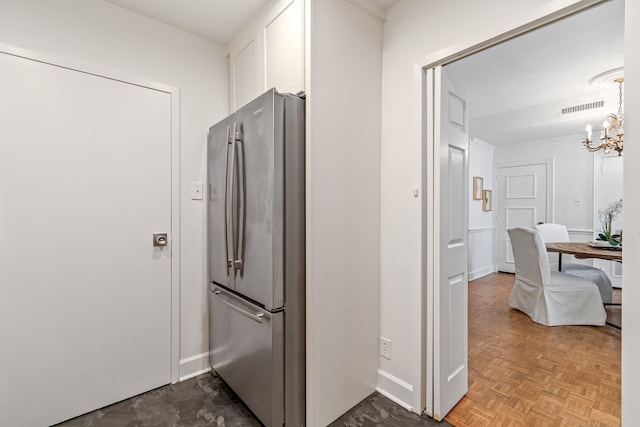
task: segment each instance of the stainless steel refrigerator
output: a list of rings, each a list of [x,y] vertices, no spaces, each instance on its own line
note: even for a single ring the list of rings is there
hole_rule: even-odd
[[[305,422],[305,238],[304,209],[304,100],[299,96],[279,93],[272,89],[210,128],[208,136],[208,174],[209,196],[208,207],[209,321],[210,363],[215,372],[230,386],[265,426],[303,426]]]

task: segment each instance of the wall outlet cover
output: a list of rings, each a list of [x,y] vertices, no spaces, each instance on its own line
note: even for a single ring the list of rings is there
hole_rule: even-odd
[[[389,360],[391,360],[391,340],[387,338],[383,337],[380,337],[380,355],[385,358]]]

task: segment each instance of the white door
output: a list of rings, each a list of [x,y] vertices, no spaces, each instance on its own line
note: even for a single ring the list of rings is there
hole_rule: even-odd
[[[515,227],[528,227],[533,228],[536,223],[551,222],[552,202],[549,198],[552,194],[548,186],[552,185],[552,160],[534,161],[511,165],[497,166],[497,194],[494,192],[494,197],[497,202],[496,207],[496,239],[497,267],[498,271],[515,273],[515,264],[507,229]]]
[[[48,426],[171,382],[171,248],[152,247],[152,233],[171,231],[171,94],[31,60],[0,53],[0,333],[2,350],[0,354],[0,412],[3,426]]]
[[[434,374],[433,415],[436,420],[442,420],[468,390],[468,275],[468,141],[466,103],[455,90],[445,70],[439,66],[435,71],[435,157],[438,170],[434,171],[437,183],[439,178],[439,193],[435,191],[435,199],[440,201],[439,215],[435,218],[435,229],[440,235],[435,244],[440,246],[434,293]]]

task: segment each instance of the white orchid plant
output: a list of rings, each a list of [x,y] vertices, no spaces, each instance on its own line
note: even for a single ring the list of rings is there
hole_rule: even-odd
[[[595,240],[606,241],[613,246],[617,246],[621,244],[621,234],[612,234],[612,223],[616,216],[622,212],[623,203],[623,199],[619,199],[619,200],[609,203],[606,208],[599,211],[599,218],[603,227],[602,232],[598,234],[598,238]]]

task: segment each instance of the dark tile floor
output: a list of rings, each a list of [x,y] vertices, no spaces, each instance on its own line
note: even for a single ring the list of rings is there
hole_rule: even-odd
[[[259,422],[233,392],[218,378],[210,374],[204,374],[186,381],[162,387],[117,403],[59,424],[55,427],[122,427],[173,426],[177,427],[216,426],[261,426]]]
[[[444,421],[440,423],[431,418],[424,416],[420,416],[414,413],[408,411],[376,392],[375,392],[332,423],[329,427],[375,427],[395,427],[440,426],[450,426],[452,425]]]
[[[262,426],[259,422],[224,382],[210,374],[204,374],[183,382],[159,388],[59,424],[55,427],[187,427],[208,426],[225,427]],[[445,422],[439,423],[428,417],[421,417],[406,410],[377,393],[373,393],[330,425],[334,427],[400,426],[404,427],[421,426],[450,426]]]

